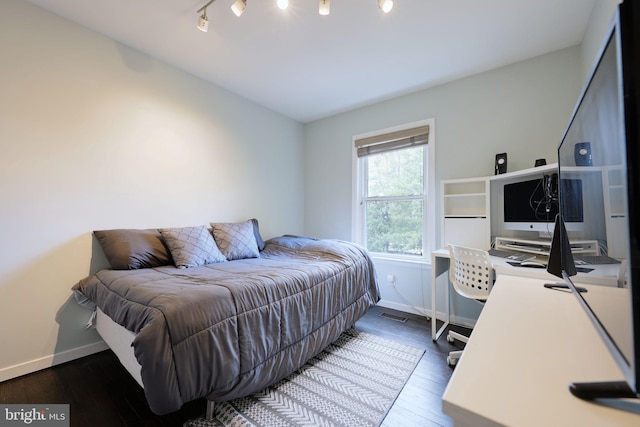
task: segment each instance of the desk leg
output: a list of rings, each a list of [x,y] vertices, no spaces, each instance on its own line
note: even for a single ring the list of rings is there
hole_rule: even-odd
[[[449,285],[448,280],[445,286],[445,303],[446,307],[445,309],[446,317],[442,326],[438,330],[437,325],[437,315],[436,298],[437,278],[444,273],[448,271],[449,267],[449,258],[432,255],[432,276],[431,280],[432,298],[432,340],[435,341],[440,337],[449,324],[450,315],[449,308],[450,310],[449,295]]]

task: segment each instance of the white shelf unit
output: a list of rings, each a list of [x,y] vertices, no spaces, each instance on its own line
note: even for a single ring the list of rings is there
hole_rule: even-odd
[[[502,187],[505,182],[514,182],[524,177],[553,172],[557,170],[557,163],[498,175],[474,178],[452,179],[441,181],[442,220],[441,225],[441,248],[450,243],[479,248],[490,249],[492,232],[492,213],[496,214],[502,205]],[[492,187],[498,188],[494,194]]]
[[[605,230],[605,235],[601,240],[606,241],[607,255],[613,258],[625,258],[628,242],[628,236],[626,212],[626,188],[624,184],[626,178],[624,174],[625,169],[619,165],[613,166],[595,166],[589,167],[581,166],[567,167],[563,169],[568,177],[576,177],[583,180],[583,197],[593,197],[598,181],[602,187],[600,195],[602,200]],[[591,185],[585,189],[584,181],[591,181]],[[594,213],[585,211],[585,221],[587,216]],[[597,176],[597,180],[592,178]]]
[[[549,173],[553,173],[558,171],[558,163],[553,163],[541,166],[507,173],[493,176],[488,178],[492,181],[509,181],[520,178],[524,178],[528,176]]]
[[[603,168],[602,172],[603,180],[603,187],[604,197],[609,201],[605,205],[605,220],[607,237],[608,255],[614,258],[621,258],[625,257],[628,240],[628,236],[625,201],[626,199],[626,188],[623,183],[626,178],[621,166]]]
[[[529,232],[516,232],[502,229],[504,185],[557,172],[559,164],[553,163],[546,165],[503,174],[476,178],[453,179],[441,181],[442,216],[441,221],[441,248],[451,243],[479,248],[490,249],[492,237],[523,241],[545,242],[545,239],[536,240]],[[616,258],[623,257],[627,242],[625,195],[624,170],[615,166],[576,167],[563,168],[567,178],[578,178],[583,180],[583,196],[590,199],[591,205],[600,203],[604,205],[604,219],[599,212],[585,212],[585,220],[594,221],[604,221],[606,226],[606,237],[588,236],[594,239],[606,239],[609,256]],[[601,254],[599,245],[593,244],[598,240],[582,240],[579,235],[571,239],[571,244],[576,245],[575,250],[587,254]],[[549,254],[547,250],[533,252],[542,255]],[[551,223],[550,232],[554,229]]]
[[[490,205],[489,182],[486,177],[478,178],[443,180],[441,184],[442,207],[443,213],[441,227],[442,232],[441,245],[443,247],[450,243],[473,247],[488,249],[490,242]]]

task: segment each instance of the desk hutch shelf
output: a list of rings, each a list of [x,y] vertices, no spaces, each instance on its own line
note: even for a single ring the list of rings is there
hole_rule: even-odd
[[[485,249],[490,249],[492,232],[491,227],[491,219],[492,203],[496,203],[495,199],[500,197],[501,191],[492,196],[492,186],[499,185],[525,177],[545,173],[551,173],[557,170],[557,163],[499,175],[483,177],[445,180],[441,181],[441,204],[443,212],[441,226],[441,247],[445,247],[450,243]]]
[[[447,244],[464,240],[466,245],[484,248],[490,239],[490,198],[489,180],[485,178],[474,178],[470,179],[459,179],[442,181],[441,186],[443,217],[441,227],[443,231],[442,246]]]

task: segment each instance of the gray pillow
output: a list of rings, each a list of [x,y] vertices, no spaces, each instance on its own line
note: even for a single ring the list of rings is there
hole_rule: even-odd
[[[254,231],[253,221],[249,220],[241,223],[211,223],[214,238],[220,250],[227,260],[243,259],[248,258],[255,258],[259,257],[259,251]]]
[[[167,228],[159,230],[166,243],[174,260],[176,267],[181,268],[195,267],[213,263],[225,261],[225,258],[218,248],[210,232],[206,226],[199,226],[195,227]]]
[[[253,226],[254,234],[259,251],[262,251],[265,247],[265,243],[261,236],[260,232],[259,231],[259,224],[257,219],[253,218],[249,220],[251,221]]]
[[[161,235],[157,229],[114,229],[112,230],[99,230],[92,232],[102,248],[106,258],[112,269],[119,270],[149,268],[168,265],[172,265],[172,260],[168,250],[164,244]]]

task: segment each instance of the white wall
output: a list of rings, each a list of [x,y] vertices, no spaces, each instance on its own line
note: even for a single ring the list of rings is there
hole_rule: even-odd
[[[81,330],[89,315],[71,299],[71,286],[90,272],[90,266],[101,263],[90,232],[95,229],[199,225],[214,221],[236,221],[258,217],[264,237],[303,232],[303,125],[277,114],[29,4],[14,0],[0,1],[0,215],[2,251],[0,258],[0,381],[98,348],[98,334]]]
[[[592,70],[597,57],[603,45],[605,36],[609,28],[615,12],[622,0],[597,0],[592,11],[581,47],[581,76],[584,83]],[[630,2],[636,0],[626,0]]]
[[[305,229],[307,234],[347,239],[351,237],[351,139],[353,135],[432,117],[436,119],[436,146],[437,180],[491,175],[496,152],[508,152],[509,172],[532,167],[535,158],[546,158],[549,163],[557,161],[556,148],[563,134],[579,94],[600,50],[619,0],[597,0],[595,4],[581,45],[437,87],[311,123],[306,128],[307,152],[307,170],[305,212]],[[405,265],[378,260],[377,265],[383,305],[411,312],[430,313],[431,299],[430,266]],[[463,324],[472,324],[480,311],[477,306],[461,298],[454,298],[452,319]],[[438,310],[443,309],[445,300],[438,298]],[[388,274],[396,278],[394,285],[387,281]],[[438,204],[437,215],[441,212]]]
[[[305,231],[307,235],[351,239],[352,185],[352,136],[433,117],[436,128],[436,180],[492,175],[496,153],[508,152],[508,170],[513,171],[533,167],[535,159],[546,158],[549,163],[556,161],[556,151],[581,87],[580,68],[580,47],[573,47],[426,90],[307,124],[306,129]],[[430,308],[430,266],[408,267],[386,262],[378,264],[383,304],[412,311],[403,300],[411,301],[420,308]],[[455,314],[464,322],[475,317],[477,310],[469,301],[454,300]],[[386,281],[387,274],[397,275],[396,289],[402,293],[402,299]],[[439,219],[440,207],[438,202],[437,213]]]

